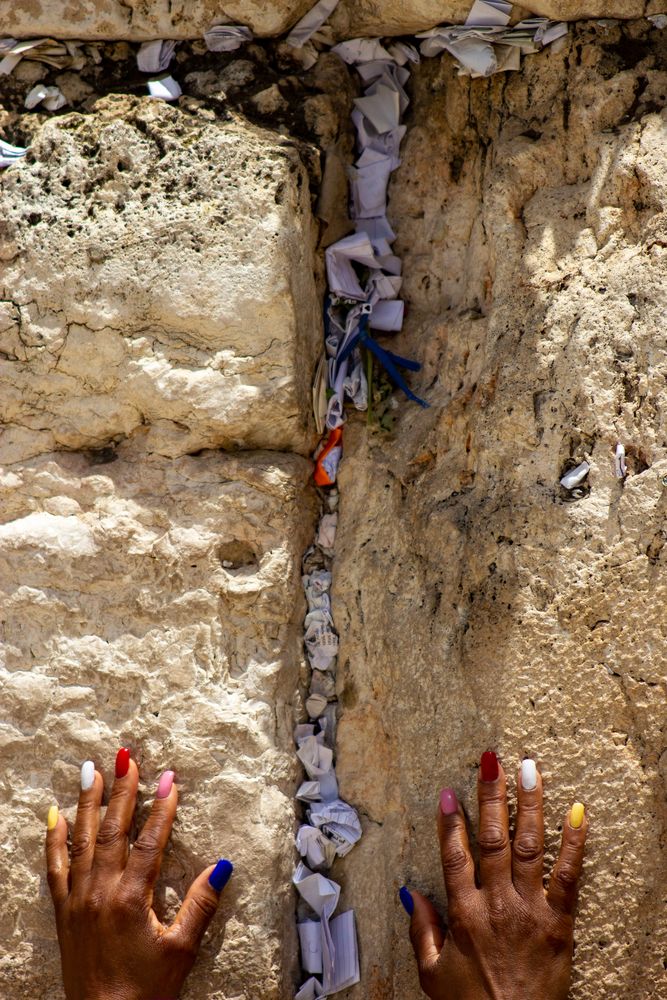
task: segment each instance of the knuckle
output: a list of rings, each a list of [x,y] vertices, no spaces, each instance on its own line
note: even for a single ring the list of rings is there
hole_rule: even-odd
[[[507,834],[501,825],[496,823],[487,823],[479,833],[478,842],[481,851],[484,855],[493,856],[501,854],[507,850],[508,846],[508,838]]]
[[[465,850],[461,846],[454,844],[444,846],[442,854],[442,862],[445,872],[450,876],[458,876],[464,873],[468,864],[468,856]]]
[[[97,834],[96,843],[97,847],[106,848],[116,846],[124,840],[124,832],[117,821],[105,819]]]
[[[578,880],[578,868],[569,861],[563,861],[557,868],[554,877],[557,886],[566,891],[576,888]]]
[[[81,831],[75,835],[72,841],[71,850],[71,860],[75,861],[88,853],[93,845],[91,834],[87,831]]]
[[[160,857],[162,848],[158,838],[152,833],[144,832],[135,842],[132,848],[132,853],[134,853],[148,862],[153,862]]]
[[[543,845],[542,840],[536,832],[525,831],[516,836],[514,842],[514,854],[519,861],[529,862],[533,862],[541,859],[543,854]]]

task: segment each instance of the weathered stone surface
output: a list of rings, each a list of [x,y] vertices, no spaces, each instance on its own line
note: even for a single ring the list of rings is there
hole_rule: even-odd
[[[525,60],[522,73],[482,83],[456,78],[448,61],[424,63],[416,73],[412,124],[391,192],[390,213],[403,259],[410,319],[395,349],[425,361],[425,371],[413,381],[433,405],[427,412],[401,402],[396,437],[370,440],[361,422],[347,428],[332,607],[341,633],[338,768],[342,794],[364,813],[365,837],[346,860],[344,904],[357,908],[364,982],[349,995],[362,1000],[421,997],[397,889],[405,881],[445,903],[434,829],[438,789],[453,784],[476,828],[476,763],[486,747],[498,748],[514,784],[521,756],[535,755],[545,776],[549,866],[554,860],[563,815],[575,797],[584,798],[592,827],[580,900],[573,998],[585,1000],[665,998],[665,774],[667,444],[665,433],[667,358],[663,328],[667,297],[667,187],[665,183],[667,81],[659,35],[634,24],[626,29],[581,25],[566,50]],[[557,483],[568,460],[591,458],[590,494],[569,504]],[[626,445],[630,475],[624,484],[614,476],[613,449],[618,439]]]
[[[3,176],[0,194],[0,404],[5,429],[0,444],[0,459],[10,462],[57,448],[98,448],[133,436],[144,437],[147,450],[175,456],[205,448],[268,448],[309,453],[315,440],[310,409],[310,382],[321,343],[320,309],[314,281],[313,234],[308,177],[293,143],[255,127],[217,119],[211,112],[191,113],[157,101],[116,96],[100,100],[91,114],[73,114],[48,121],[35,137],[31,156]]]
[[[224,4],[224,12],[215,0],[197,0],[189,3],[154,0],[150,3],[120,0],[80,0],[65,7],[51,0],[0,0],[0,19],[5,33],[18,37],[47,36],[86,39],[123,39],[137,41],[153,38],[200,38],[212,23],[241,23],[249,26],[258,36],[275,36],[284,33],[314,4],[313,0],[284,0],[280,2],[266,3],[233,0]],[[338,37],[412,33],[444,22],[463,23],[470,9],[472,0],[407,0],[381,0],[342,0],[332,19]],[[515,15],[528,12],[560,19],[574,20],[592,17],[633,18],[667,9],[663,0],[652,0],[649,11],[642,0],[529,0],[524,6],[515,8]]]
[[[179,814],[163,871],[159,908],[168,915],[196,872],[222,855],[234,859],[237,871],[184,996],[276,1000],[290,994],[297,958],[290,883],[296,770],[292,745],[293,703],[301,657],[300,556],[312,537],[314,510],[307,484],[311,465],[302,458],[260,452],[233,457],[211,452],[173,460],[141,454],[125,445],[116,461],[101,465],[75,454],[47,455],[5,470],[0,481],[0,615],[3,625],[0,743],[3,783],[0,836],[13,861],[3,871],[1,978],[6,999],[57,996],[60,977],[54,923],[42,863],[44,814],[54,797],[73,820],[81,760],[92,757],[110,785],[116,747],[128,743],[140,762],[142,817],[164,767],[176,769],[180,790]]]

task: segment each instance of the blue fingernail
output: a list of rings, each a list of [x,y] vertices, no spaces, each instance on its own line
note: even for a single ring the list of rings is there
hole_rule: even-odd
[[[409,890],[404,886],[399,891],[399,898],[405,910],[409,916],[412,916],[414,909],[414,900]]]
[[[222,891],[231,877],[233,870],[233,864],[229,861],[225,859],[220,859],[216,865],[208,880],[213,889],[218,893]]]

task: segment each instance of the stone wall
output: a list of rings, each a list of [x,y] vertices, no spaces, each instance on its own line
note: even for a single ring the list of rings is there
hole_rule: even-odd
[[[296,769],[292,737],[302,653],[300,559],[313,534],[317,507],[307,457],[315,442],[309,387],[321,343],[309,177],[294,142],[240,120],[222,120],[200,104],[179,109],[145,98],[102,98],[87,113],[32,120],[35,134],[30,156],[0,178],[0,317],[0,456],[0,618],[2,625],[0,756],[3,771],[1,838],[13,861],[2,877],[4,905],[0,921],[3,997],[58,996],[59,959],[43,864],[44,813],[52,799],[73,819],[81,761],[92,757],[111,785],[115,749],[127,743],[141,765],[141,817],[161,770],[176,770],[182,799],[157,904],[167,918],[196,873],[222,855],[234,860],[236,876],[189,985],[189,997],[277,998],[289,994],[298,970],[291,883]]]
[[[214,23],[241,23],[247,25],[259,36],[275,36],[285,32],[314,5],[310,0],[286,0],[269,4],[255,0],[228,0],[223,7],[215,0],[159,0],[149,3],[137,0],[85,0],[65,6],[51,0],[0,0],[0,20],[5,34],[19,38],[46,35],[59,38],[144,40],[155,38],[199,38]],[[341,0],[331,22],[339,39],[369,35],[408,34],[446,22],[463,23],[471,7],[470,0],[355,0]],[[532,13],[557,19],[575,20],[589,18],[637,18],[667,10],[665,0],[526,0],[525,5],[515,7],[515,18]]]
[[[224,853],[237,870],[184,996],[229,1000],[288,1000],[298,972],[292,886],[295,768],[291,729],[300,707],[300,555],[311,540],[317,509],[307,457],[316,440],[307,395],[321,340],[317,230],[310,210],[320,179],[318,150],[294,137],[310,131],[332,153],[328,207],[339,191],[350,140],[341,124],[354,88],[335,56],[324,56],[305,79],[271,44],[214,65],[178,66],[186,95],[175,108],[133,96],[139,85],[123,76],[122,47],[98,70],[116,96],[80,91],[73,112],[58,117],[17,114],[32,69],[3,82],[2,127],[34,145],[24,162],[0,176],[0,596],[3,627],[0,838],[13,859],[2,875],[0,974],[8,1000],[54,997],[59,961],[42,864],[44,817],[54,795],[71,818],[81,760],[90,755],[110,780],[115,747],[129,741],[142,765],[142,816],[160,770],[172,765],[180,781],[181,805],[158,902],[167,916],[195,871]],[[356,907],[363,978],[349,1000],[416,1000],[420,995],[397,889],[405,880],[444,903],[433,822],[439,787],[452,783],[475,824],[475,765],[486,746],[496,747],[511,774],[525,753],[536,756],[546,780],[549,863],[556,853],[560,819],[576,794],[588,804],[591,834],[581,898],[573,997],[580,1000],[664,998],[665,699],[667,450],[665,431],[666,147],[667,35],[645,22],[579,24],[563,46],[525,59],[522,72],[474,82],[457,77],[449,57],[427,61],[414,71],[404,161],[391,186],[390,213],[405,271],[406,327],[392,347],[425,363],[411,384],[432,403],[427,412],[397,399],[395,431],[379,433],[353,414],[346,428],[333,601],[340,632],[338,771],[342,795],[361,810],[365,836],[341,865],[342,907]],[[574,503],[557,484],[567,465],[585,457],[591,462],[590,489]],[[627,447],[629,477],[615,479],[612,452],[618,439]]]

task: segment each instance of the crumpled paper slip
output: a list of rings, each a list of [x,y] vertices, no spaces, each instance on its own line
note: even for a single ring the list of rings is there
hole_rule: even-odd
[[[326,831],[304,824],[299,828],[295,840],[297,849],[307,865],[311,868],[330,868],[337,854],[337,845],[328,838]],[[321,972],[321,969],[305,968],[310,972]]]
[[[319,781],[304,781],[299,787],[296,794],[296,798],[301,801],[308,802],[321,801],[320,786]]]
[[[319,523],[316,542],[325,553],[327,555],[333,555],[333,552],[338,522],[338,513],[324,514]]]
[[[297,756],[303,765],[308,777],[319,782],[322,799],[328,801],[336,799],[338,795],[337,781],[333,767],[333,753],[331,749],[318,742],[316,737],[310,736],[300,741],[297,752]]]
[[[370,38],[356,38],[335,45],[331,50],[337,54],[344,62],[353,65],[374,60],[391,60],[391,55],[378,39]]]
[[[168,67],[173,57],[176,45],[176,42],[172,40],[156,40],[142,43],[139,48],[137,54],[137,67],[142,72],[152,73],[165,71]]]
[[[306,973],[313,973],[322,974],[322,949],[321,926],[319,921],[308,921],[298,923],[297,928],[299,936],[301,959],[301,966]]]
[[[286,40],[289,45],[295,48],[299,48],[305,45],[310,39],[324,24],[338,5],[339,0],[319,0],[294,26],[287,36]]]
[[[212,25],[204,34],[204,40],[208,50],[214,52],[233,51],[253,39],[253,33],[247,26],[239,25]]]
[[[324,995],[329,996],[349,988],[360,981],[360,973],[356,929],[354,915],[354,911],[350,910],[341,914],[332,920],[330,924],[330,931],[333,960],[330,964],[326,960],[326,943],[323,937],[323,977]]]
[[[331,430],[328,436],[316,453],[315,459],[314,480],[317,485],[323,487],[333,485],[336,481],[340,461],[343,453],[342,442],[342,429],[338,427]]]
[[[523,21],[512,27],[504,26],[500,23],[480,24],[468,24],[454,27],[443,25],[417,35],[422,40],[421,53],[425,56],[434,56],[445,50],[454,56],[459,67],[459,74],[475,77],[485,77],[497,72],[520,69],[520,55],[534,53],[567,33],[567,24],[552,22],[545,18],[534,18]]]
[[[571,490],[578,486],[586,477],[590,470],[590,465],[587,461],[583,461],[580,465],[566,473],[560,480],[560,484],[567,490]]]
[[[625,448],[620,442],[616,444],[614,460],[615,458],[615,473],[616,477],[622,479],[626,477],[627,473],[627,468],[625,460]]]
[[[333,981],[334,965],[334,946],[329,925],[329,921],[338,903],[340,895],[340,885],[320,874],[314,873],[301,862],[294,871],[293,882],[302,898],[320,918],[321,926],[323,969],[325,980]]]
[[[365,301],[366,295],[359,282],[359,278],[352,265],[353,262],[369,269],[379,269],[380,265],[370,239],[366,232],[356,232],[336,242],[326,249],[325,256],[329,289],[332,294],[348,299]]]
[[[303,984],[295,995],[294,1000],[315,1000],[323,996],[322,986],[316,978],[312,977]]]
[[[339,646],[338,636],[334,630],[331,615],[322,610],[310,612],[307,617],[308,621],[304,636],[304,642],[309,661],[313,669],[324,671],[329,671],[334,669]]]
[[[357,811],[350,805],[343,800],[337,799],[331,801],[318,803],[311,806],[308,812],[308,820],[313,827],[322,829],[325,834],[334,842],[336,853],[342,857],[348,854],[361,837],[362,831]]]
[[[344,398],[350,399],[357,410],[364,411],[368,409],[368,383],[362,362],[358,356],[358,352],[355,352],[355,362],[352,368],[346,375],[343,385],[343,390]]]
[[[66,98],[57,86],[46,86],[42,84],[38,84],[30,90],[25,99],[24,106],[31,111],[41,103],[48,111],[56,111],[63,107],[68,103]]]
[[[4,53],[4,57],[0,62],[0,74],[7,75],[11,73],[16,66],[23,58],[44,63],[54,69],[69,69],[80,70],[86,64],[81,49],[82,43],[73,41],[61,41],[49,38],[17,41],[13,39],[7,38],[0,40],[0,56]]]
[[[408,61],[416,64],[420,64],[420,55],[418,50],[411,44],[399,41],[391,44],[387,46],[387,50],[392,59],[400,66],[404,66]]]
[[[390,157],[392,162],[392,170],[398,169],[402,161],[399,154],[401,143],[406,133],[406,126],[400,125],[382,134],[377,131],[359,108],[352,112],[351,118],[356,130],[358,148],[362,151],[369,149]],[[396,238],[387,223],[387,228],[380,234],[385,238]]]
[[[315,570],[303,576],[302,581],[308,604],[309,610],[313,610],[324,607],[329,608],[329,600],[328,593],[330,590],[332,582],[332,575],[330,571],[324,570]]]
[[[148,81],[148,89],[151,96],[155,98],[167,101],[173,101],[178,99],[182,95],[182,90],[178,82],[172,76],[165,76],[160,78]]]
[[[0,139],[0,168],[8,167],[24,156],[27,152],[27,148],[15,146]]]
[[[386,200],[389,177],[394,168],[394,157],[377,151],[371,148],[366,148],[354,165],[348,168],[352,197],[352,201],[355,218],[373,218],[386,215],[387,206]]]
[[[508,25],[511,17],[512,3],[505,0],[475,0],[469,13],[465,25],[486,26],[503,26]]]
[[[310,718],[313,719],[317,719],[326,710],[328,703],[327,699],[324,695],[315,693],[310,695],[305,702],[305,706]],[[319,799],[319,787],[317,797]]]

